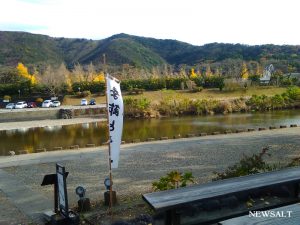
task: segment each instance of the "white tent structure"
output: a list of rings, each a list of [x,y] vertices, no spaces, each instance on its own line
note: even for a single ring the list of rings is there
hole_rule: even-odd
[[[263,75],[260,79],[260,83],[263,84],[269,84],[270,80],[271,80],[271,76],[274,71],[275,70],[273,65],[271,63],[269,66],[265,67],[264,72],[263,70]]]

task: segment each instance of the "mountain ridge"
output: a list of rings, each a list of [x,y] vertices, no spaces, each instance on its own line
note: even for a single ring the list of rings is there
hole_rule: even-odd
[[[227,59],[250,61],[260,61],[262,58],[275,60],[292,62],[298,68],[300,68],[300,45],[275,45],[271,44],[265,45],[251,45],[220,43],[211,43],[200,46],[190,44],[172,39],[157,39],[149,37],[143,37],[122,33],[113,35],[107,38],[99,40],[95,40],[80,38],[74,38],[52,37],[45,35],[35,34],[24,32],[4,31],[0,31],[0,65],[5,66],[14,66],[19,62],[26,64],[36,65],[43,64],[59,64],[63,62],[70,67],[77,63],[85,65],[91,63],[96,65],[101,63],[103,54],[105,54],[109,65],[120,66],[124,64],[128,64],[140,68],[145,68],[149,69],[155,66],[165,65],[163,64],[177,65],[186,64],[190,66],[205,62],[220,62]]]

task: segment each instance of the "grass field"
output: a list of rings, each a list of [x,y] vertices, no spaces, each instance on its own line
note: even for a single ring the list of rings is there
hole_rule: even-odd
[[[187,91],[177,90],[167,90],[151,91],[147,91],[142,94],[138,95],[128,95],[125,93],[127,92],[123,93],[123,97],[142,98],[147,98],[153,102],[157,102],[163,99],[171,98],[174,99],[182,99],[186,98],[191,99],[218,99],[222,100],[227,99],[231,99],[243,97],[249,97],[255,94],[258,95],[264,95],[271,96],[276,94],[280,94],[286,91],[286,88],[281,87],[263,86],[257,87],[250,87],[246,89],[241,89],[233,91],[220,91],[217,89],[205,89],[200,92],[195,93],[191,93]],[[62,104],[69,105],[80,105],[81,98],[76,97],[72,96],[66,96]],[[88,100],[92,99],[92,98],[96,99],[97,104],[101,103],[105,103],[105,96],[93,95],[86,98]]]

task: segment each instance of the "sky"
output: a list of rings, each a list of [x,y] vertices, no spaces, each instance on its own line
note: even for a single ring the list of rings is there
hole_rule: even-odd
[[[120,33],[163,39],[174,39],[196,45],[201,45],[214,42],[225,43],[237,43],[253,45],[260,44],[282,44],[300,45],[300,31],[299,26],[300,16],[299,12],[300,6],[300,0],[105,0],[0,0],[0,31],[23,31],[56,37],[97,39],[102,39]]]

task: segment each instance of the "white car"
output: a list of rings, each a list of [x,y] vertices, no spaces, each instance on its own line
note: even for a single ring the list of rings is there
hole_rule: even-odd
[[[14,109],[15,107],[15,103],[10,103],[8,104],[7,104],[5,108],[8,109]]]
[[[47,108],[52,107],[53,103],[51,100],[46,100],[42,103],[42,107],[45,108]]]
[[[81,105],[84,106],[88,105],[88,101],[86,99],[82,99],[81,101]]]
[[[60,101],[55,100],[55,101],[52,102],[52,107],[59,107],[61,105]]]
[[[27,103],[24,101],[19,101],[21,102],[17,102],[15,106],[15,109],[19,109],[26,108],[27,107]]]

